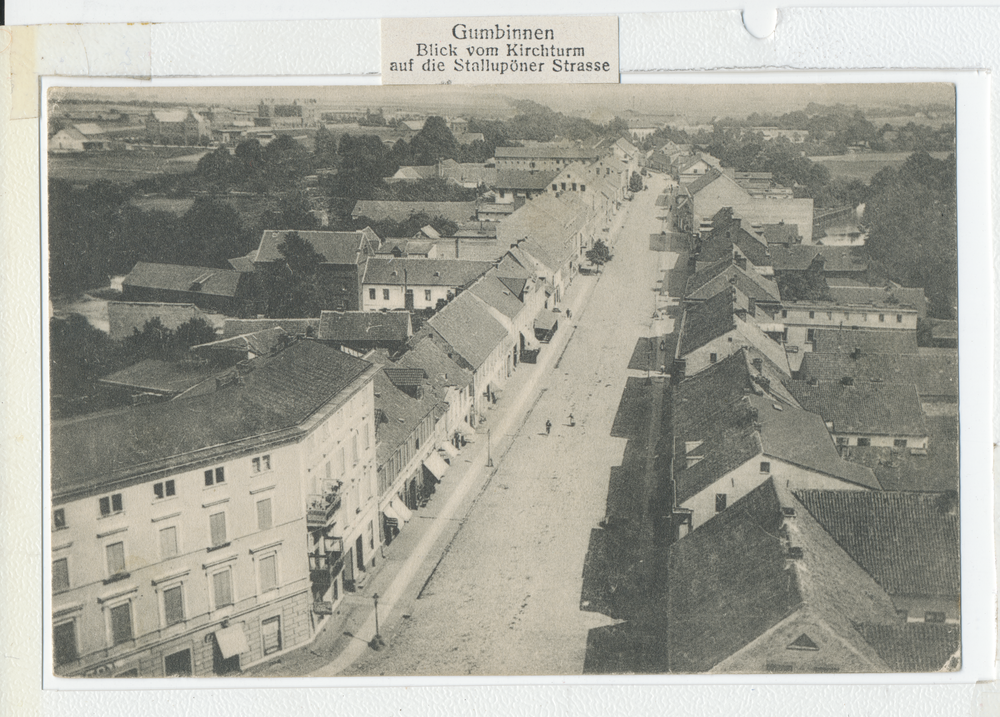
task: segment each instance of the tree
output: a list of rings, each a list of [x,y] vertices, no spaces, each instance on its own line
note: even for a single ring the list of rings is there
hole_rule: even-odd
[[[629,191],[635,193],[641,191],[644,187],[642,178],[638,172],[633,171],[630,178],[629,185]]]
[[[186,322],[178,326],[174,334],[176,348],[181,351],[187,351],[193,346],[211,342],[216,339],[216,334],[215,330],[205,319],[196,316],[191,318]]]
[[[318,167],[327,168],[331,168],[335,166],[337,161],[337,137],[324,126],[320,126],[314,137],[314,156]]]
[[[276,318],[306,318],[318,316],[323,306],[320,284],[320,266],[326,259],[314,249],[311,243],[294,231],[288,233],[283,241],[279,244],[278,249],[282,256],[285,270],[276,274],[271,283],[267,312],[269,316]]]
[[[592,248],[586,251],[586,257],[593,265],[601,266],[611,260],[612,256],[608,247],[602,240],[597,240]]]
[[[422,128],[413,138],[410,143],[410,148],[414,155],[418,165],[431,165],[442,159],[453,159],[459,154],[459,145],[444,119],[439,116],[432,116],[427,118]]]

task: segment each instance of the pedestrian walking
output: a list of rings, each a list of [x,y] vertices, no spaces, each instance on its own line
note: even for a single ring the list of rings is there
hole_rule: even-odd
[[[550,420],[546,420],[545,427],[547,436],[550,435],[552,424]]]
[[[574,427],[575,425],[574,415],[571,413],[569,415],[569,423],[570,427]]]

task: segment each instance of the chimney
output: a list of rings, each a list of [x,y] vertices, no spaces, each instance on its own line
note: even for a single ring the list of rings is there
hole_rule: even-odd
[[[818,378],[814,377],[810,377],[808,380],[808,385],[813,386],[818,386]]]
[[[802,547],[796,546],[789,546],[787,554],[788,559],[793,560],[801,560],[804,556],[804,552]]]
[[[762,373],[762,358],[752,358],[752,364],[758,373]]]
[[[747,270],[747,261],[745,257],[741,256],[735,256],[734,260],[737,267],[743,270]]]
[[[854,377],[846,376],[841,379],[842,386],[854,386]]]
[[[748,299],[748,312],[750,316],[755,316],[756,303],[756,299],[752,297]]]

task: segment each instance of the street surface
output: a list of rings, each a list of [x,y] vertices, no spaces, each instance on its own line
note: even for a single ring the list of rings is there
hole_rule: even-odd
[[[592,531],[606,515],[610,472],[622,463],[626,440],[610,435],[630,373],[628,366],[639,339],[671,332],[671,318],[653,318],[654,310],[670,301],[658,291],[664,272],[672,267],[676,254],[650,251],[650,235],[659,233],[665,209],[653,206],[666,181],[658,175],[648,178],[648,188],[623,205],[624,225],[612,235],[612,259],[600,277],[576,277],[573,292],[593,290],[574,309],[573,319],[561,322],[558,333],[574,332],[563,354],[539,376],[522,408],[493,427],[494,469],[432,574],[405,612],[386,610],[379,628],[388,645],[376,653],[356,638],[351,659],[339,658],[313,675],[513,675],[582,674],[589,629],[614,622],[609,617],[580,610],[583,568]],[[546,419],[553,423],[551,435],[544,435]],[[669,363],[669,357],[658,355],[651,360]],[[571,412],[577,425],[568,425]],[[460,509],[450,519],[461,519]]]

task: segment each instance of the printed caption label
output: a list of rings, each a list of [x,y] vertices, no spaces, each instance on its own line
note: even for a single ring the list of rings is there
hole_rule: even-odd
[[[389,18],[381,20],[382,84],[619,83],[618,18],[613,16],[580,16],[576,17],[549,17]]]

